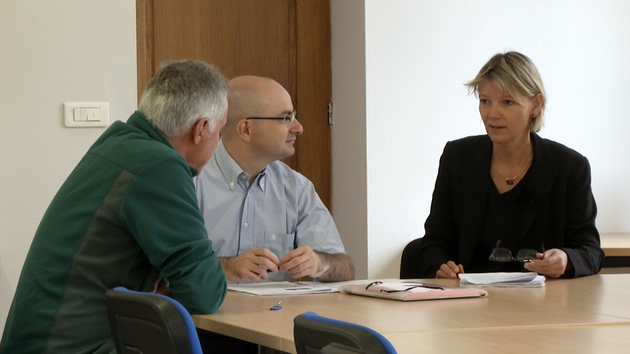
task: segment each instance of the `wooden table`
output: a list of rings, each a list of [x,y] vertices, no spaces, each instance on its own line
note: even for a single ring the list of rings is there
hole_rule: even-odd
[[[546,330],[555,328],[558,333],[577,333],[574,342],[586,341],[586,333],[598,333],[617,326],[630,327],[630,274],[608,274],[568,280],[548,280],[544,288],[488,288],[489,296],[485,298],[403,302],[336,293],[326,294],[279,296],[253,296],[230,291],[223,305],[215,314],[192,316],[197,327],[249,341],[291,353],[295,353],[293,338],[293,317],[307,311],[312,311],[324,316],[367,326],[381,333],[392,342],[400,353],[417,353],[423,340],[431,343],[444,340],[450,345],[448,334],[473,338],[477,334],[488,339],[478,342],[493,345],[493,341],[502,341],[494,332],[516,337],[520,331],[525,330],[534,337]],[[457,285],[457,280],[441,280],[431,279],[430,282],[446,285]],[[270,312],[270,307],[282,301],[283,310]],[[562,328],[585,327],[582,331],[563,331]]]
[[[606,257],[630,257],[630,233],[603,233],[605,234],[600,234],[601,246],[604,252]]]
[[[557,326],[549,327],[545,326],[522,328],[513,327],[496,329],[441,331],[388,333],[386,336],[398,351],[402,353],[441,354],[464,353],[578,353],[582,354],[619,353],[626,353],[630,352],[628,335],[630,331],[630,325],[603,325],[579,326]]]

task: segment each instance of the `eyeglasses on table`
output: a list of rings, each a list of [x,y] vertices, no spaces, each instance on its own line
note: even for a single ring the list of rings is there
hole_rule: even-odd
[[[435,285],[431,285],[423,284],[418,283],[418,284],[413,285],[403,289],[394,290],[382,289],[378,290],[381,292],[388,293],[403,292],[418,288],[422,288],[440,290],[445,290],[443,287]],[[365,289],[367,290],[372,286],[380,285],[384,283],[381,281],[374,281],[367,285]]]

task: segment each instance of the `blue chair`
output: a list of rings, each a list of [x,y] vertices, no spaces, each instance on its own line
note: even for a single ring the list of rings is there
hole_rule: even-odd
[[[108,312],[108,317],[118,354],[140,354],[138,353],[153,354],[202,354],[202,351],[196,329],[189,313],[181,304],[172,298],[159,294],[133,291],[122,287],[117,287],[106,292]]]
[[[297,354],[340,353],[390,354],[396,354],[396,351],[392,344],[383,336],[377,332],[367,327],[347,322],[337,320],[321,316],[313,312],[306,312],[294,318],[294,338]]]

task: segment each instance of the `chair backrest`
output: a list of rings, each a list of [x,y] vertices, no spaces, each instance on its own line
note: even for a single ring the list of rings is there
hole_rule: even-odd
[[[354,350],[358,353],[379,354],[394,354],[396,351],[393,346],[385,337],[368,327],[324,317],[312,312],[306,312],[294,318],[294,337],[296,348],[298,354],[318,354],[323,352],[334,353],[336,348],[341,353],[350,350]],[[328,347],[323,351],[324,347]]]
[[[370,354],[371,352],[346,346],[336,343],[332,343],[327,345],[321,349],[321,354]]]
[[[189,313],[180,303],[169,297],[159,294],[133,291],[122,287],[117,287],[106,292],[109,321],[118,354],[136,353],[155,354],[169,353],[186,354],[201,354],[202,352],[195,326]]]
[[[432,278],[436,275],[427,275],[422,273],[422,271],[418,265],[418,258],[422,246],[423,238],[418,238],[408,243],[402,252],[400,270],[400,279],[428,278]]]

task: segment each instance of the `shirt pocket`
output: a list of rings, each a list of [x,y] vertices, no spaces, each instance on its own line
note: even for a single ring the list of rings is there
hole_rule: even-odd
[[[272,252],[280,259],[294,248],[294,242],[295,234],[288,234],[276,232],[266,231],[264,237],[263,245],[258,245],[258,247],[267,248]]]

